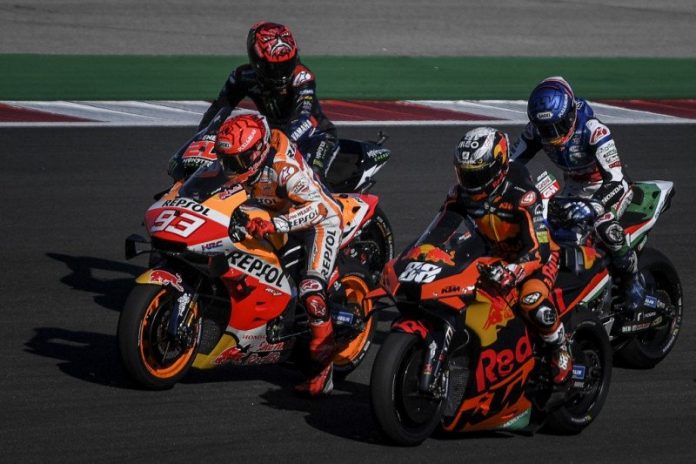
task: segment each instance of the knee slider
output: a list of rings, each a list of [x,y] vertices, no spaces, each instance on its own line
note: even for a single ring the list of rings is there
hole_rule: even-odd
[[[534,319],[539,325],[545,329],[552,329],[556,323],[558,319],[557,313],[554,308],[547,304],[541,304],[534,312]]]
[[[304,305],[310,319],[324,321],[329,319],[329,316],[324,295],[325,291],[323,282],[318,279],[312,278],[307,278],[302,280],[299,286],[299,296]]]
[[[596,233],[600,240],[612,251],[619,251],[626,243],[624,228],[615,220],[596,223],[595,228]]]
[[[317,294],[323,297],[323,295],[325,292],[325,287],[324,282],[317,278],[308,277],[304,279],[300,282],[299,289],[299,296],[301,300],[305,300],[309,295]]]
[[[323,295],[317,294],[311,294],[304,299],[304,303],[311,323],[313,319],[314,320],[318,320],[325,321],[329,319],[329,316],[325,299]]]

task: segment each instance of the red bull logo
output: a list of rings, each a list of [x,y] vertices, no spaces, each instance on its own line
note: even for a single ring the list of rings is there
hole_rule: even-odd
[[[484,330],[494,327],[501,323],[505,322],[514,317],[510,308],[505,304],[500,304],[499,302],[493,301],[490,307],[488,316],[483,326]]]
[[[403,258],[406,260],[417,260],[434,263],[444,264],[448,266],[454,266],[455,264],[453,259],[454,255],[454,251],[448,252],[429,244],[421,245],[410,250]]]
[[[149,282],[152,283],[163,285],[163,286],[170,285],[177,290],[184,293],[184,289],[182,285],[182,278],[177,274],[175,275],[167,271],[158,269],[149,272]]]

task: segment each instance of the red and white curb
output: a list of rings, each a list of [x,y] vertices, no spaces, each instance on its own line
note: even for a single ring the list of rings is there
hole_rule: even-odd
[[[208,101],[0,101],[0,127],[52,127],[59,126],[92,127],[176,126],[196,126],[209,105]],[[446,101],[424,100],[394,101],[357,101],[323,100],[322,107],[329,118],[339,126],[373,126],[460,125],[464,126],[506,124],[514,125],[527,123],[525,100],[466,100]],[[696,100],[614,100],[590,102],[598,117],[607,124],[687,124],[696,123]],[[250,103],[245,103],[239,112],[254,109]]]

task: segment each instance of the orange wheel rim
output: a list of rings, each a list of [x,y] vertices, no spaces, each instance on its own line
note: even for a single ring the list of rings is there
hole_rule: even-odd
[[[356,304],[361,307],[364,315],[368,315],[372,309],[372,301],[364,299],[369,291],[369,287],[363,279],[356,276],[351,275],[342,277],[342,283],[345,289],[347,304]],[[371,318],[366,321],[364,330],[353,340],[340,351],[334,358],[334,363],[339,366],[343,366],[351,363],[360,355],[369,339],[368,338],[375,320]]]
[[[157,348],[152,345],[152,341],[148,335],[151,331],[152,325],[156,318],[157,313],[161,309],[161,301],[167,292],[166,289],[162,289],[151,301],[140,324],[139,337],[139,347],[141,359],[145,368],[147,369],[149,373],[158,378],[164,379],[172,377],[179,373],[187,364],[195,352],[195,344],[176,357],[173,362],[162,365],[156,358],[153,351]],[[194,318],[198,316],[198,304],[193,309]]]

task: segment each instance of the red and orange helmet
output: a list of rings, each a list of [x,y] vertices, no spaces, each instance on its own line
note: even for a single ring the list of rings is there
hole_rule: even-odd
[[[260,169],[267,157],[270,149],[271,131],[265,117],[257,114],[247,114],[227,119],[220,127],[217,134],[215,146],[216,154],[224,173],[232,180],[239,183],[243,183],[253,177]]]
[[[293,35],[285,25],[269,22],[258,22],[251,27],[247,39],[247,50],[250,61],[261,81],[277,88],[284,88],[290,84],[293,72],[298,62],[298,49]]]

